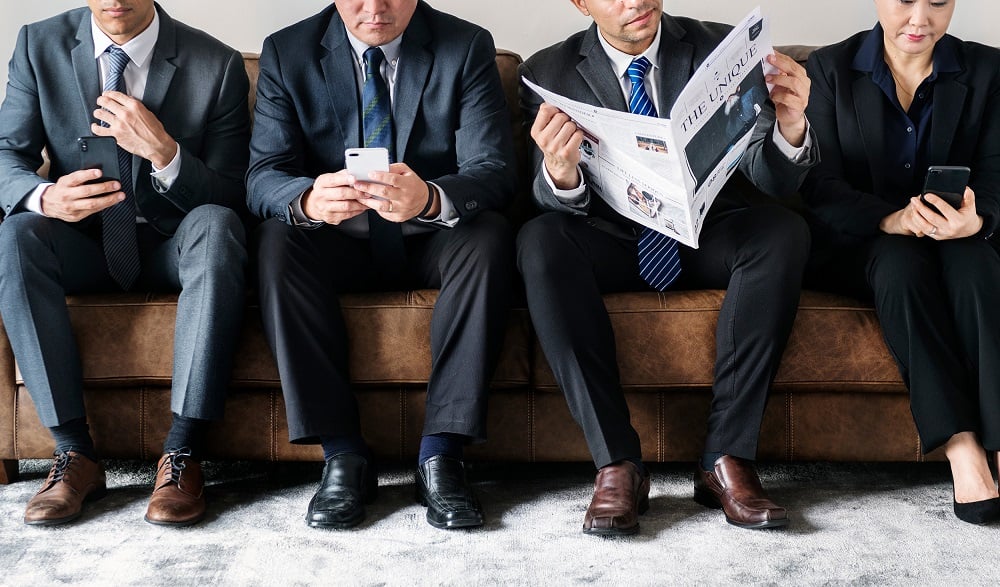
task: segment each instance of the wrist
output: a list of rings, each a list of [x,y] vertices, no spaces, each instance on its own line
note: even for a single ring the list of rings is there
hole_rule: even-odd
[[[155,169],[162,170],[164,169],[173,161],[177,154],[179,148],[176,142],[171,139],[167,139],[170,141],[154,152],[153,156],[149,158]]]
[[[429,214],[435,208],[435,204],[438,198],[438,192],[434,185],[427,181],[425,181],[428,191],[427,201],[424,207],[417,215],[418,219],[427,220],[432,218],[438,214]]]

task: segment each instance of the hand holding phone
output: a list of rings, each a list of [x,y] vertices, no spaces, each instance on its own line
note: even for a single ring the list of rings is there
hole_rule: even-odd
[[[957,210],[961,207],[966,188],[968,184],[971,172],[970,168],[962,166],[930,166],[927,172],[921,197],[922,202],[940,214],[939,210],[925,200],[924,195],[928,193],[932,193],[939,196],[952,207]]]

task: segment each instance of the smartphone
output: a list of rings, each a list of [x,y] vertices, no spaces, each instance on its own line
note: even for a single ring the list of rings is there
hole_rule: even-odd
[[[85,136],[77,139],[79,158],[79,169],[99,169],[103,173],[101,178],[87,182],[89,184],[111,181],[121,181],[116,141],[114,137],[108,136]]]
[[[960,208],[970,177],[971,169],[963,166],[930,166],[926,175],[922,194],[932,193],[939,196],[955,209]],[[921,194],[921,201],[932,208],[935,207],[925,201]]]
[[[374,171],[389,171],[389,154],[387,148],[378,147],[374,148],[349,148],[345,150],[346,169],[350,173],[357,179],[361,181],[373,181],[369,179],[369,172]]]

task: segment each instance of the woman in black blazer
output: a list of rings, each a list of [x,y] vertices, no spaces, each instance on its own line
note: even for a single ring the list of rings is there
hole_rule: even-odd
[[[815,51],[807,67],[813,86],[807,115],[818,137],[822,160],[805,181],[803,192],[814,240],[807,285],[873,299],[888,346],[910,391],[911,409],[925,453],[943,446],[954,478],[956,516],[971,523],[984,523],[1000,519],[1000,498],[989,466],[1000,446],[1000,303],[1000,257],[989,241],[1000,222],[1000,51],[946,35],[957,0],[875,0],[879,24],[838,44]],[[968,166],[972,174],[960,205],[955,209],[933,194],[925,196],[929,206],[919,200],[929,165]]]

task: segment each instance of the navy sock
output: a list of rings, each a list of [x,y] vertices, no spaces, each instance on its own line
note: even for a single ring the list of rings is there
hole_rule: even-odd
[[[468,437],[463,435],[450,433],[437,433],[439,434],[426,435],[422,437],[419,453],[418,464],[422,465],[429,459],[434,456],[441,455],[460,460],[463,458],[464,450],[464,446]]]
[[[707,452],[703,454],[701,461],[701,466],[704,471],[713,471],[715,462],[724,455],[724,453],[718,452]]]
[[[56,452],[67,452],[72,451],[80,453],[95,461],[98,459],[92,438],[89,433],[89,426],[85,418],[79,418],[48,429],[55,440]]]
[[[333,457],[342,454],[356,454],[370,460],[371,456],[370,451],[365,441],[358,433],[354,435],[334,436],[320,436],[320,440],[324,453],[324,460],[328,461]]]
[[[208,427],[210,421],[186,417],[174,413],[172,424],[163,448],[164,453],[175,452],[185,448],[190,450],[192,458],[198,460],[205,446],[205,439]]]

